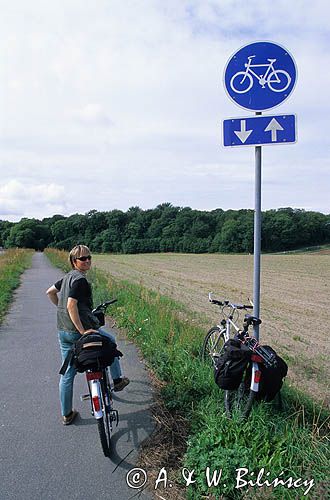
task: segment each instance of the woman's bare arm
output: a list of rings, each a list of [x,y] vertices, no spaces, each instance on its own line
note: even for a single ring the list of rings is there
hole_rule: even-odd
[[[58,295],[59,291],[53,284],[46,292],[47,295],[51,302],[56,306],[58,305],[58,298],[57,293]]]
[[[81,322],[80,318],[77,304],[78,302],[77,300],[71,297],[69,297],[67,303],[67,309],[71,320],[78,331],[81,335],[84,334],[93,332],[97,332],[97,330],[91,329],[85,330]]]

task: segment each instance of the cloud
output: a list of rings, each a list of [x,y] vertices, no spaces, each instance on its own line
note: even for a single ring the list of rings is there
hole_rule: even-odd
[[[58,213],[62,213],[67,210],[66,203],[66,191],[63,185],[53,184],[27,184],[14,179],[0,186],[0,218],[16,218],[26,217],[43,218]]]
[[[74,113],[74,115],[78,120],[82,124],[88,126],[109,127],[115,124],[114,123],[106,112],[100,104],[96,103],[88,103]]]
[[[275,5],[271,0],[197,0],[167,1],[133,0],[128,3],[120,0],[101,0],[93,4],[79,0],[59,0],[55,2],[13,0],[4,6],[0,22],[4,75],[0,80],[1,119],[2,123],[0,162],[4,184],[14,179],[28,186],[51,185],[66,187],[63,197],[70,198],[53,205],[65,214],[92,209],[127,208],[132,205],[151,206],[166,201],[203,208],[253,206],[253,149],[225,150],[221,144],[221,120],[252,114],[237,107],[227,98],[223,86],[223,71],[228,58],[244,44],[263,39],[277,42],[285,46],[297,60],[298,82],[292,96],[281,106],[267,113],[296,113],[298,120],[298,143],[293,146],[280,146],[264,148],[264,172],[273,179],[281,170],[286,187],[280,194],[265,187],[264,202],[268,206],[290,205],[290,197],[300,207],[322,205],[316,191],[321,191],[329,178],[328,98],[330,55],[328,48],[330,3],[326,1],[278,0]],[[17,197],[15,210],[23,213],[43,212],[37,196],[29,204]],[[66,193],[72,190],[85,195],[71,198]],[[251,189],[246,193],[247,176],[252,178]],[[294,185],[291,172],[300,172]],[[221,170],[221,180],[216,172],[217,164]],[[45,213],[51,208],[43,200]]]

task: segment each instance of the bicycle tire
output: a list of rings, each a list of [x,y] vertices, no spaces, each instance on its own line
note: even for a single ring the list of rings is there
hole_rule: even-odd
[[[242,402],[245,391],[245,383],[242,381],[239,386],[238,389],[234,390],[224,390],[224,400],[225,412],[227,417],[230,418],[232,417],[233,409],[238,410],[238,408],[241,412],[241,402]]]
[[[111,446],[110,448],[109,444],[105,428],[104,419],[102,416],[101,418],[97,419],[97,423],[99,435],[103,452],[106,457],[110,457]]]
[[[212,361],[212,364],[215,365],[216,358],[220,355],[223,349],[223,346],[225,342],[224,335],[223,331],[218,327],[216,326],[211,328],[205,336],[202,348],[202,359],[204,362],[208,362]]]
[[[224,390],[224,401],[225,411],[227,418],[232,418],[233,412],[234,411],[238,412],[240,416],[243,421],[247,420],[251,412],[257,393],[249,389],[247,393],[246,389],[246,385],[243,380],[237,390]]]
[[[106,375],[105,391],[107,391],[107,393],[109,404],[108,406],[104,405],[105,427],[106,432],[107,436],[109,452],[109,456],[111,453],[111,445],[112,431],[111,416],[110,411],[111,391],[110,384],[108,379],[108,375]]]
[[[256,398],[256,395],[257,393],[251,390],[250,389],[248,397],[242,410],[242,416],[243,420],[247,420],[251,412],[252,407],[254,402]]]
[[[103,452],[106,457],[110,457],[111,453],[111,428],[109,408],[105,405],[105,391],[109,391],[108,382],[107,380],[101,380],[101,397],[102,413],[102,417],[97,420],[98,430],[102,448]]]

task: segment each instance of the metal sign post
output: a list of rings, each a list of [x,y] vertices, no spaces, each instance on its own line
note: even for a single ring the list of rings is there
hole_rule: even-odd
[[[258,116],[225,120],[223,126],[224,146],[255,146],[255,201],[254,224],[254,261],[253,290],[254,316],[260,317],[260,281],[261,259],[261,188],[262,144],[276,144],[291,143],[296,141],[296,120],[294,115],[265,116],[261,117],[262,111],[276,107],[289,97],[294,88],[296,81],[296,66],[292,57],[286,49],[279,45],[271,42],[255,42],[240,48],[229,60],[224,71],[224,85],[230,99],[239,106],[255,112]],[[254,337],[259,341],[259,325],[254,327]]]
[[[261,177],[262,155],[262,146],[255,146],[255,201],[254,224],[254,264],[253,287],[253,315],[259,318],[260,312],[260,286],[261,252]],[[253,330],[254,332],[254,337],[259,341],[259,325],[255,325]]]

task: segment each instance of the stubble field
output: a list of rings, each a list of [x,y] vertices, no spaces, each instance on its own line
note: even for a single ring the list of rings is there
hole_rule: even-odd
[[[326,404],[330,404],[328,375],[330,366],[329,359],[330,352],[329,314],[330,252],[316,253],[269,255],[262,255],[261,272],[261,316],[263,323],[260,328],[260,339],[262,343],[271,345],[287,360],[289,367],[288,382]],[[253,294],[253,255],[193,254],[140,254],[136,255],[95,255],[94,265],[105,270],[118,279],[124,279],[145,286],[184,304],[193,314],[186,319],[199,323],[206,330],[218,321],[218,308],[208,303],[208,292],[212,290],[217,298],[228,299],[233,302],[246,302]]]

